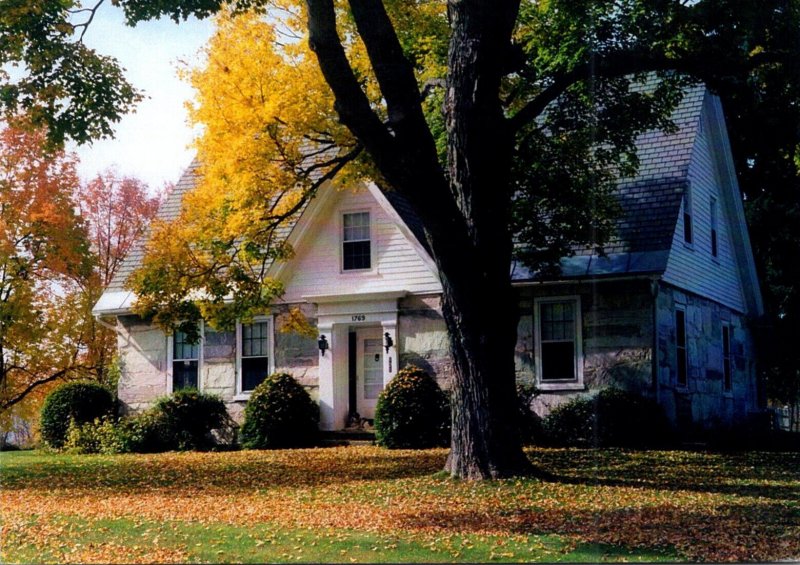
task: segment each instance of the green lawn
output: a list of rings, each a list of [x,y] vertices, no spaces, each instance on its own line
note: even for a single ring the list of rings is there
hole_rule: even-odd
[[[37,452],[0,453],[0,515],[2,519],[1,562],[411,562],[541,561],[552,562],[643,561],[764,561],[800,557],[800,453],[721,454],[680,451],[566,450],[530,449],[531,460],[557,477],[548,483],[529,479],[471,483],[450,480],[440,474],[446,451],[389,451],[369,446],[304,450],[102,456],[57,455]]]

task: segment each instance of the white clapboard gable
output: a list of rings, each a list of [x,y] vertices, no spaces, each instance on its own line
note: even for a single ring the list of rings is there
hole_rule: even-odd
[[[692,222],[692,244],[684,242],[684,199],[678,216],[668,262],[663,277],[664,281],[715,301],[743,313],[760,314],[762,306],[737,182],[730,161],[730,150],[718,99],[707,93],[704,103],[688,173]],[[712,201],[716,201],[718,253],[714,258],[711,252],[711,215]]]
[[[336,190],[330,186],[323,187],[317,197],[305,211],[290,235],[289,240],[295,250],[295,256],[283,263],[274,265],[273,274],[284,283],[286,290],[283,300],[287,302],[300,302],[309,296],[357,295],[401,291],[416,294],[441,293],[441,286],[433,263],[428,255],[377,187],[363,185],[352,189]],[[369,211],[372,252],[372,269],[346,272],[342,268],[342,214]]]

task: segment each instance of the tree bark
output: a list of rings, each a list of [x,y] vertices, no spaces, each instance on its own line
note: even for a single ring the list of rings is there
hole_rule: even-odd
[[[502,61],[510,46],[510,38],[518,8],[518,0],[452,0],[448,10],[453,30],[447,83],[448,171],[441,170],[431,133],[424,122],[418,84],[380,1],[351,0],[350,6],[389,110],[389,124],[382,124],[368,102],[350,67],[336,29],[332,0],[309,0],[309,40],[326,80],[333,90],[340,119],[361,141],[392,188],[407,197],[421,219],[443,286],[442,310],[448,331],[455,375],[452,393],[452,441],[446,469],[455,477],[470,479],[497,478],[529,473],[533,470],[522,450],[518,431],[514,363],[518,303],[510,279],[512,240],[510,230],[510,173],[514,134],[502,112],[499,95]]]

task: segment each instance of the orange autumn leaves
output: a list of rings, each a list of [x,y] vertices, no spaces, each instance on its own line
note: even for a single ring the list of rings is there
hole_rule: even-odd
[[[552,482],[525,480],[478,483],[458,482],[434,475],[443,465],[446,451],[389,451],[369,446],[307,450],[164,454],[141,456],[39,458],[24,468],[5,467],[0,509],[7,527],[32,521],[43,525],[69,514],[89,521],[120,518],[172,523],[227,524],[247,527],[261,523],[283,528],[311,528],[321,536],[328,532],[359,531],[420,541],[450,539],[464,534],[509,537],[554,534],[579,542],[618,544],[633,548],[667,548],[690,560],[710,561],[772,560],[800,555],[800,455],[763,453],[728,455],[686,452],[642,452],[538,449],[528,452],[536,464],[558,477]]]

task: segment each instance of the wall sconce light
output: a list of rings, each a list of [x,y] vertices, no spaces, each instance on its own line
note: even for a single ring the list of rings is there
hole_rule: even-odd
[[[329,344],[325,335],[320,335],[318,342],[318,346],[321,353],[324,357],[326,349],[329,349]]]
[[[390,336],[388,332],[384,333],[385,342],[384,344],[387,355],[388,353],[390,348],[394,345],[392,337]]]

